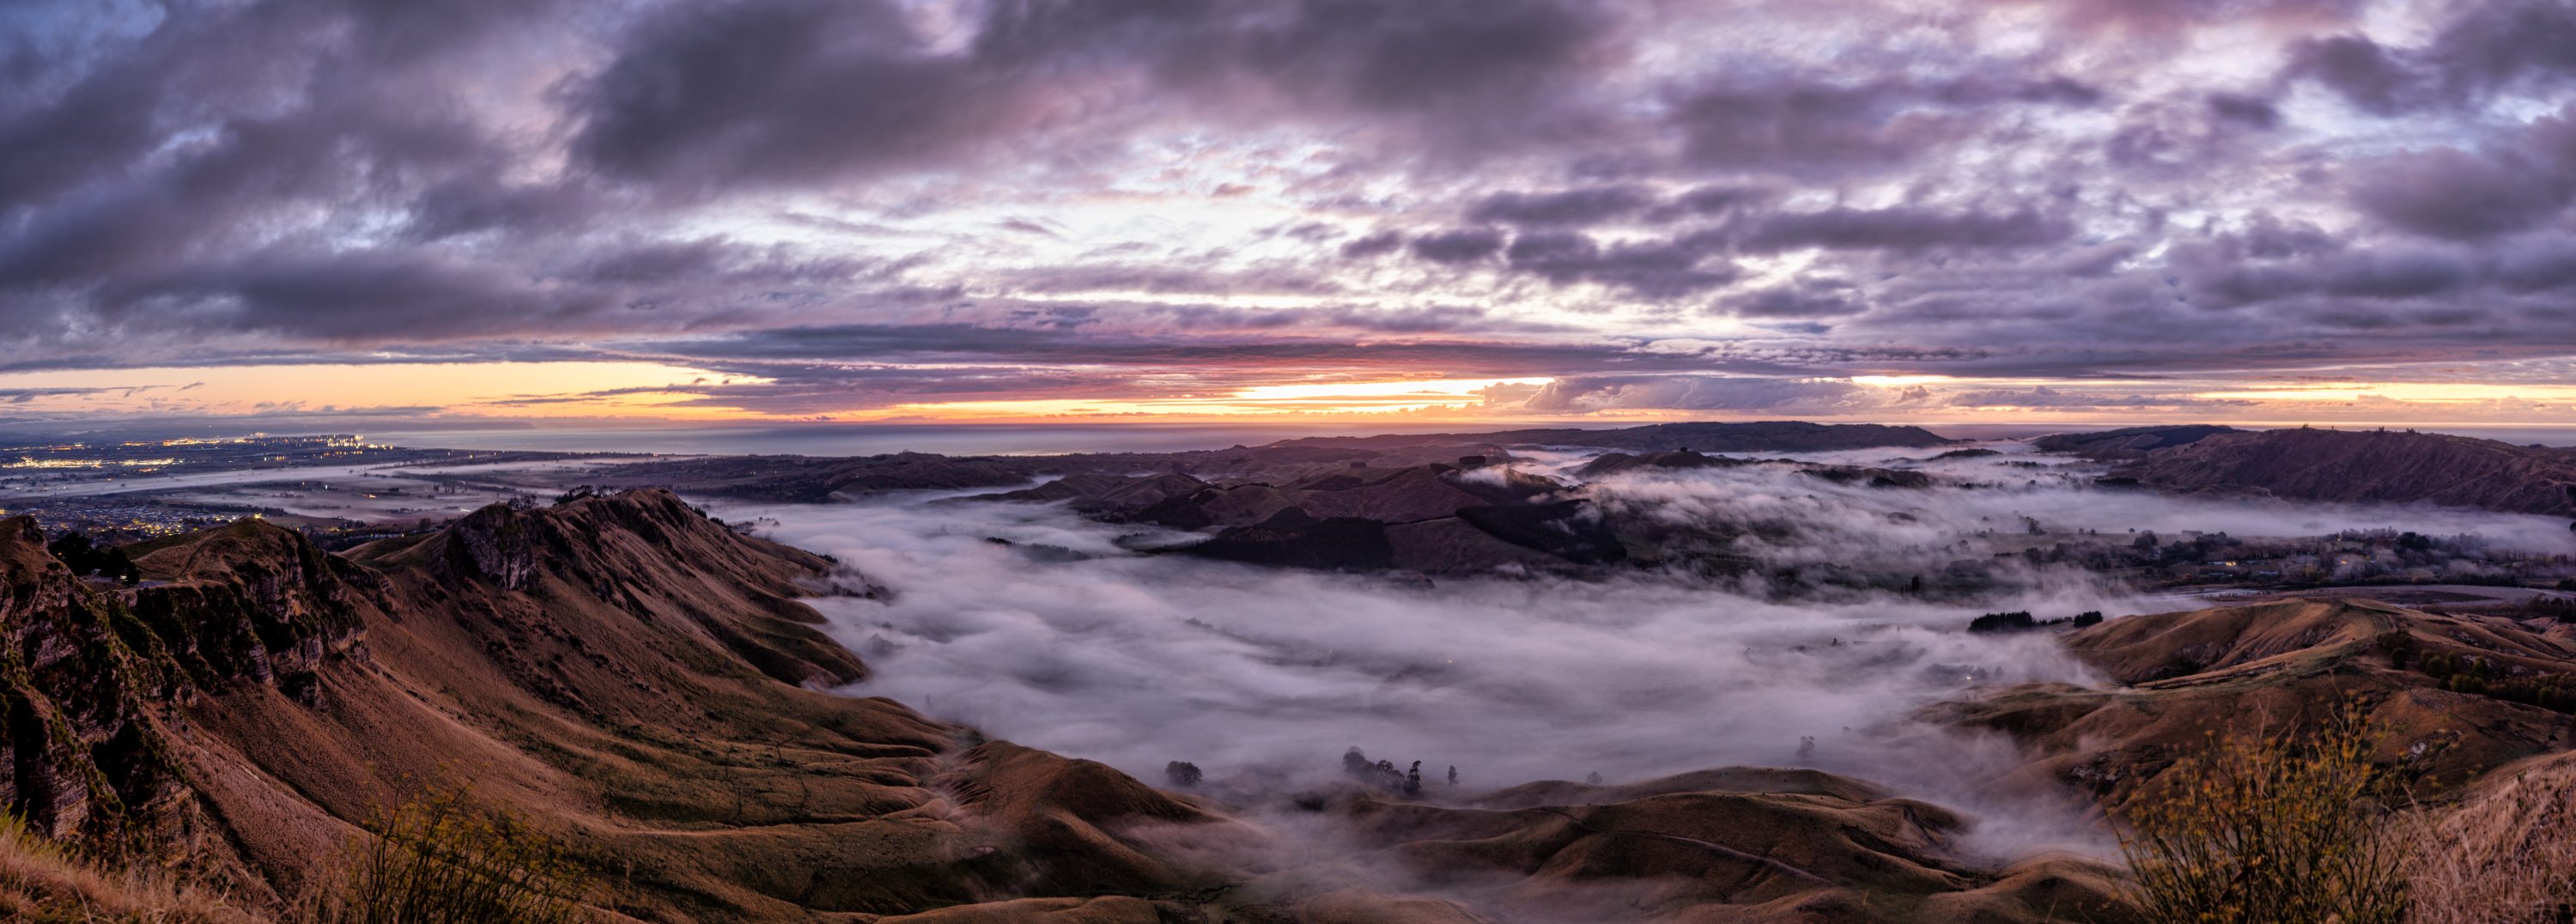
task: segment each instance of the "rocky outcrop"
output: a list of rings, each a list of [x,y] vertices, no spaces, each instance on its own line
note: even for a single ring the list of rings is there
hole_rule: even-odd
[[[0,762],[9,772],[0,782],[0,799],[37,829],[56,836],[112,839],[126,835],[137,813],[173,807],[187,795],[158,748],[163,737],[154,705],[187,695],[169,661],[154,657],[151,636],[112,595],[91,590],[44,550],[44,536],[30,517],[0,519],[0,641],[0,698],[5,698],[6,737],[0,741]]]
[[[137,544],[129,549],[146,581],[136,588],[77,580],[44,549],[42,533],[30,517],[0,521],[0,570],[8,587],[0,618],[8,642],[0,687],[5,687],[8,734],[0,759],[11,769],[0,796],[40,828],[56,835],[97,840],[186,837],[206,823],[172,749],[180,707],[245,686],[263,687],[309,707],[320,693],[316,675],[329,663],[364,651],[363,614],[381,588],[360,569],[318,550],[298,534],[252,519],[201,533]]]
[[[245,519],[219,529],[136,544],[128,549],[148,582],[129,593],[133,613],[153,630],[159,644],[200,684],[213,686],[241,678],[278,686],[303,699],[316,694],[311,680],[327,659],[363,649],[365,609],[387,606],[382,581],[369,571],[319,549],[300,534],[257,519]]]

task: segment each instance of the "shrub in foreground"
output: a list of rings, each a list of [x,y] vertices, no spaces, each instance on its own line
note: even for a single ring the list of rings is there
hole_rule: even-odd
[[[327,924],[461,924],[502,921],[524,924],[564,924],[592,919],[581,903],[586,881],[563,847],[507,812],[476,809],[461,790],[430,790],[370,820],[371,834],[352,844],[344,863],[339,890],[325,896],[316,918]]]
[[[2138,904],[2149,922],[2339,922],[2343,924],[2394,924],[2405,919],[2408,903],[2405,834],[2383,807],[2393,783],[2371,761],[2370,734],[2358,711],[2348,710],[2309,738],[2263,734],[2213,741],[2205,752],[2176,764],[2128,806],[2122,848],[2135,876]]]

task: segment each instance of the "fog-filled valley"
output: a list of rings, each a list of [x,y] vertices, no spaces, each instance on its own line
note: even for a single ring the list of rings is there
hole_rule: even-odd
[[[2215,743],[2361,726],[2388,800],[2422,816],[2478,804],[2501,768],[2576,778],[2576,535],[2563,451],[2411,433],[2177,427],[1976,442],[1905,427],[1759,423],[1299,439],[1218,449],[999,456],[627,456],[408,449],[339,437],[164,448],[190,457],[41,467],[9,484],[0,559],[43,669],[6,683],[91,746],[29,750],[14,785],[46,836],[89,837],[132,816],[171,832],[225,824],[242,844],[190,854],[248,888],[310,888],[309,847],[374,829],[361,800],[422,799],[419,780],[451,780],[588,867],[648,866],[598,902],[644,920],[783,919],[827,909],[885,920],[1195,920],[1271,924],[1780,920],[2137,921],[2136,826],[2197,777]],[[157,712],[99,696],[181,679],[204,699]]]
[[[2576,554],[2567,526],[2553,518],[2440,508],[2183,497],[2092,486],[2104,467],[2029,453],[2026,443],[1988,446],[2004,455],[1909,460],[1878,449],[1800,455],[1826,465],[1902,465],[1934,475],[1930,487],[1905,488],[1818,479],[1786,464],[1624,472],[1587,484],[1572,475],[1598,452],[1523,450],[1514,471],[1550,476],[1609,511],[1679,526],[1741,530],[1736,549],[1759,563],[1741,574],[1705,575],[1679,565],[1588,576],[1316,573],[1134,552],[1187,534],[1088,520],[1056,504],[990,502],[997,491],[907,492],[831,504],[715,505],[710,509],[788,544],[828,554],[887,590],[882,599],[820,600],[834,636],[867,658],[875,674],[848,692],[891,697],[993,736],[1109,763],[1142,779],[1159,779],[1168,761],[1189,761],[1207,773],[1206,790],[1266,810],[1340,776],[1347,747],[1404,768],[1418,759],[1433,797],[1547,779],[1629,781],[1728,765],[1811,767],[1856,776],[1983,816],[1969,846],[2003,859],[2050,847],[2108,855],[2111,841],[2097,814],[2064,795],[2001,783],[2025,758],[2004,737],[1935,727],[1918,713],[1973,686],[2037,682],[2117,687],[2067,654],[2048,633],[1968,633],[1977,615],[2025,610],[2047,620],[2204,607],[2188,593],[2138,588],[2117,576],[1994,550],[2091,538],[2129,547],[2136,532],[2297,538],[2376,529],[2462,536],[2470,546],[2535,558]],[[1970,566],[1993,577],[1939,599],[1905,591],[1903,578]],[[1780,576],[1821,567],[1895,579],[1824,584]]]

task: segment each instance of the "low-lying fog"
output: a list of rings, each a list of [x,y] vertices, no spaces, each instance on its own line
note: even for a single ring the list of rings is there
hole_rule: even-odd
[[[896,592],[890,601],[817,598],[836,635],[866,658],[875,675],[849,692],[887,696],[1001,738],[1108,763],[1155,783],[1170,760],[1198,763],[1214,791],[1258,797],[1337,777],[1347,747],[1405,766],[1419,759],[1435,795],[1452,765],[1466,790],[1600,774],[1612,783],[1732,764],[1809,766],[1844,772],[1985,815],[1984,847],[2007,855],[2044,843],[2101,849],[2101,835],[2075,814],[1992,791],[1991,782],[2019,762],[2004,743],[1950,737],[1908,717],[1975,682],[2095,681],[2046,635],[1970,636],[1965,623],[1985,611],[2028,610],[2045,619],[2098,609],[2114,616],[2184,605],[2113,589],[2085,572],[2012,567],[2013,580],[1989,597],[1948,603],[1834,587],[1820,597],[1640,570],[1606,582],[1514,578],[1414,580],[1267,569],[1124,551],[1114,541],[1137,528],[1087,522],[1058,507],[967,502],[926,494],[833,505],[709,505],[728,521],[762,517],[773,538],[835,556]],[[1815,562],[1929,572],[1952,560],[1991,558],[1995,545],[2079,539],[2087,529],[2116,544],[2132,530],[2288,538],[2378,528],[2482,536],[2488,548],[2576,555],[2565,521],[2464,511],[2184,498],[2084,487],[2100,467],[2030,453],[2025,443],[1988,443],[2004,455],[1901,461],[1943,479],[1930,491],[1836,483],[1773,465],[1624,474],[1582,489],[1608,507],[1680,524],[1769,524],[1738,548],[1776,566]],[[495,469],[343,467],[122,479],[113,490],[195,489],[212,499],[260,485],[329,482],[336,505],[352,490],[464,475],[503,475],[492,488],[586,478],[588,468],[516,464]],[[1523,470],[1568,478],[1591,452],[1524,453]],[[1802,456],[1806,461],[1886,467],[1903,454],[1872,450]],[[466,502],[403,493],[375,503]]]
[[[1893,594],[1782,602],[1701,580],[1644,572],[1611,580],[1398,578],[1288,571],[1125,552],[1112,541],[1136,528],[1087,522],[1057,507],[955,501],[947,494],[833,505],[717,506],[727,520],[760,516],[774,539],[834,555],[895,592],[891,601],[817,599],[837,636],[868,659],[876,674],[849,692],[890,697],[996,737],[1103,762],[1158,783],[1166,761],[1194,761],[1221,792],[1272,793],[1334,776],[1349,746],[1404,767],[1418,759],[1435,791],[1452,765],[1469,789],[1599,774],[1612,783],[1725,765],[1809,766],[1848,773],[1988,815],[1982,847],[2004,855],[2044,844],[2099,849],[2103,840],[2071,812],[2043,810],[1990,784],[2017,761],[2002,742],[1943,735],[1908,716],[1974,681],[2096,681],[2046,634],[1970,636],[1963,626],[1984,611],[2028,610],[2042,617],[2173,609],[2073,571],[2028,572],[2017,585],[1971,605],[1939,605]],[[2576,552],[2564,524],[2538,517],[2194,500],[2085,489],[2050,471],[2000,466],[1989,456],[1926,467],[1994,486],[1923,491],[1838,485],[1778,467],[1711,469],[1623,477],[1592,488],[1607,501],[1675,519],[1794,520],[1803,535],[1761,551],[1778,559],[1936,563],[1957,556],[1949,545],[1980,528],[2022,533],[2027,515],[2053,531],[2202,530],[2283,537],[2382,527],[2484,535],[2514,546]],[[1885,462],[1885,452],[1834,461]]]

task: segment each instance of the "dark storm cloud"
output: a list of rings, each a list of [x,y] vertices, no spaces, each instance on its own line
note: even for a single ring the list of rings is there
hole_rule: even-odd
[[[1848,287],[1811,283],[1796,285],[1781,285],[1746,292],[1721,300],[1718,307],[1726,312],[1745,317],[1798,319],[1835,317],[1859,313],[1867,308],[1839,290]]]
[[[1540,193],[1507,192],[1486,197],[1472,205],[1466,217],[1471,222],[1522,225],[1588,225],[1628,215],[1643,209],[1655,200],[1646,190],[1628,186],[1604,186]]]
[[[2464,15],[2452,22],[2433,42],[2428,52],[2456,93],[2559,89],[2576,76],[2576,8],[2556,0],[2509,0],[2505,2],[2472,5]]]
[[[2025,208],[2007,212],[1967,211],[1947,212],[1911,207],[1860,209],[1839,207],[1815,212],[1777,213],[1755,224],[1745,238],[1745,249],[1762,252],[1808,247],[1834,249],[2025,248],[2060,243],[2075,233],[2071,220]]]
[[[783,376],[769,406],[827,410],[834,387],[869,395],[954,394],[1140,394],[1154,366],[1241,383],[1282,368],[1586,379],[1548,398],[1559,407],[1834,406],[1853,397],[1807,383],[1776,396],[1735,381],[1647,382],[1715,373],[1806,382],[1855,373],[2112,374],[2575,351],[2576,245],[2576,8],[2555,0],[2468,0],[2391,29],[2343,0],[2051,0],[1924,10],[1871,1],[1727,7],[1559,0],[991,0],[738,0],[589,7],[487,0],[371,4],[246,0],[50,18],[0,44],[0,369],[503,358],[636,358]],[[852,375],[831,367],[900,360],[905,369]]]
[[[2088,108],[2103,101],[2102,90],[2062,75],[1998,78],[1970,72],[1945,81],[1929,82],[1900,78],[1854,83],[1729,74],[1689,93],[1672,112],[1689,160],[1704,166],[1781,172],[1802,175],[1825,175],[1913,162],[1975,137],[1988,123],[2011,109]]]
[[[1584,280],[1616,287],[1646,299],[1666,299],[1724,286],[1740,275],[1733,266],[1709,256],[1722,247],[1723,239],[1714,235],[1691,235],[1669,240],[1616,243],[1604,246],[1583,233],[1564,231],[1523,232],[1512,240],[1505,254],[1511,269],[1535,274],[1561,285]]]
[[[2444,146],[2393,155],[2360,165],[2350,186],[2355,202],[2367,212],[2395,226],[2418,234],[2459,239],[2477,238],[2532,228],[2561,214],[2576,197],[2576,106],[2532,122],[2509,135],[2473,150]]]
[[[2205,98],[2210,112],[2216,118],[2255,129],[2269,129],[2277,127],[2280,121],[2280,115],[2276,107],[2268,101],[2250,96],[2222,92],[2211,94]]]
[[[1582,6],[1538,0],[1447,0],[1394,4],[1347,0],[1233,3],[1193,0],[1141,4],[1086,0],[1018,0],[991,4],[968,47],[939,48],[895,4],[881,0],[741,0],[709,6],[683,3],[649,16],[623,40],[613,61],[574,92],[582,125],[572,149],[581,160],[612,174],[687,186],[812,179],[993,153],[983,146],[1069,118],[1084,89],[1116,94],[1117,79],[1140,67],[1170,102],[1220,114],[1246,93],[1326,107],[1407,114],[1487,143],[1528,115],[1549,74],[1573,61],[1602,26]]]
[[[577,100],[586,117],[571,150],[577,157],[609,173],[677,182],[817,176],[940,155],[981,134],[1004,130],[1025,113],[1010,74],[988,69],[963,56],[931,53],[892,3],[779,0],[712,5],[680,4],[654,15],[636,29],[613,62],[578,90]]]
[[[1382,255],[1403,248],[1405,240],[1400,232],[1386,231],[1373,233],[1347,242],[1339,248],[1339,253],[1346,258],[1360,259]]]
[[[2315,79],[2364,110],[2381,114],[2393,114],[2414,105],[2420,77],[2394,53],[2364,36],[2338,36],[2304,43],[2294,48],[2290,74]]]
[[[1465,264],[1488,259],[1503,249],[1505,238],[1501,231],[1489,228],[1467,228],[1444,231],[1423,235],[1414,239],[1411,245],[1412,252],[1422,259],[1443,264]]]
[[[2365,111],[2385,116],[2433,106],[2465,106],[2500,93],[2529,92],[2544,95],[2576,82],[2576,8],[2555,0],[2501,0],[2462,5],[2461,15],[2447,23],[2429,43],[2421,46],[2390,46],[2366,36],[2349,34],[2307,41],[2295,46],[2285,75],[2316,80]]]
[[[1807,174],[1849,168],[1897,164],[1969,136],[1969,117],[1944,110],[1920,110],[1905,106],[1897,93],[1875,88],[1811,87],[1712,88],[1687,99],[1674,114],[1684,133],[1687,157],[1707,166]]]

